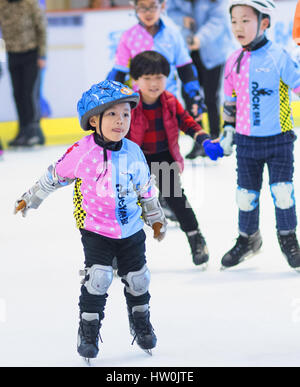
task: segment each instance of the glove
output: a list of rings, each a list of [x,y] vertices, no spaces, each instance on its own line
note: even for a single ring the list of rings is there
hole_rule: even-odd
[[[220,141],[220,144],[224,151],[224,155],[226,156],[230,156],[231,155],[233,151],[234,137],[235,129],[234,127],[230,125],[226,125],[224,128],[224,131]]]
[[[222,147],[221,147],[219,142],[213,143],[211,140],[207,139],[203,142],[203,147],[206,154],[210,159],[215,161],[216,160],[220,157],[220,158],[223,157],[224,153]]]
[[[140,198],[140,202],[142,207],[142,216],[146,224],[153,228],[154,234],[154,239],[161,241],[165,236],[167,223],[166,218],[158,200],[157,197],[152,197],[150,198]]]
[[[192,105],[194,105],[196,104],[198,108],[198,112],[197,116],[202,114],[207,111],[207,107],[206,107],[204,95],[203,90],[200,86],[200,88],[198,92],[192,99]]]
[[[153,237],[159,241],[163,240],[165,236],[166,232],[166,221],[165,224],[159,223],[161,222],[157,222],[153,224],[152,229],[154,230],[154,234]]]
[[[16,200],[14,213],[17,214],[15,213],[21,212],[23,217],[26,217],[28,210],[32,208],[37,209],[48,194],[45,193],[41,191],[39,183],[37,182],[36,184],[25,193],[17,201]]]

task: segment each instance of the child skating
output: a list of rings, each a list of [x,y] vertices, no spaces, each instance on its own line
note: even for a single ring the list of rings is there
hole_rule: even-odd
[[[78,353],[83,357],[88,359],[96,357],[99,351],[98,344],[107,296],[107,292],[113,278],[112,259],[117,257],[118,273],[125,285],[124,292],[126,300],[131,333],[139,346],[149,353],[156,345],[156,337],[150,321],[149,306],[150,295],[149,290],[150,274],[146,264],[145,251],[145,234],[143,230],[143,220],[154,229],[154,238],[161,240],[164,236],[166,225],[165,217],[153,189],[148,166],[139,147],[125,137],[130,127],[131,111],[138,103],[140,95],[118,82],[105,81],[92,86],[90,90],[84,93],[77,106],[82,129],[95,131],[71,146],[58,162],[50,166],[46,172],[16,203],[15,212],[21,212],[24,217],[30,208],[37,209],[45,198],[52,192],[59,188],[75,182],[74,193],[74,214],[81,236],[85,258],[84,278],[79,302],[80,318],[78,337]]]
[[[116,80],[124,83],[129,73],[130,64],[133,58],[138,54],[142,52],[151,50],[156,51],[163,55],[167,59],[170,64],[170,72],[166,84],[166,89],[177,97],[178,82],[177,77],[181,80],[188,104],[189,112],[200,120],[202,114],[206,109],[203,92],[199,84],[197,71],[189,54],[188,50],[179,30],[161,17],[165,8],[166,0],[132,0],[134,7],[138,23],[123,33],[117,49],[114,66],[109,75],[109,79]]]
[[[224,89],[225,93],[224,116],[224,138],[220,141],[226,155],[232,154],[233,138],[236,145],[237,165],[237,190],[236,197],[239,210],[239,236],[234,247],[223,256],[222,261],[223,268],[237,265],[250,255],[259,251],[262,245],[262,240],[259,228],[260,193],[262,185],[264,165],[268,166],[270,189],[275,208],[277,235],[280,247],[290,266],[294,268],[300,268],[300,250],[296,235],[297,222],[293,181],[294,163],[293,149],[296,136],[293,131],[293,122],[290,103],[290,89],[300,96],[300,66],[294,62],[286,51],[267,39],[264,32],[270,25],[275,6],[272,0],[232,0],[230,10],[233,34],[242,47],[233,53],[226,63]]]
[[[206,153],[213,160],[223,156],[223,150],[218,142],[212,142],[210,138],[182,106],[174,95],[165,90],[170,69],[170,65],[165,57],[156,51],[144,51],[133,58],[130,68],[130,75],[138,86],[141,97],[139,105],[133,112],[130,130],[127,137],[141,146],[151,171],[155,175],[160,193],[176,216],[181,229],[186,235],[191,248],[192,257],[195,265],[202,265],[208,263],[209,255],[205,240],[200,230],[195,214],[188,201],[181,186],[180,175],[183,170],[184,162],[179,147],[179,129],[203,146]]]

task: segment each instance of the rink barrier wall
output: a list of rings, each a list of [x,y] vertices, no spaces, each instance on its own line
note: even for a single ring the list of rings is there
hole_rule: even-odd
[[[83,131],[81,128],[77,117],[71,117],[69,118],[62,118],[42,119],[41,124],[46,140],[46,145],[66,145],[71,144],[86,136],[88,132]],[[17,133],[17,121],[12,121],[10,122],[0,122],[0,138],[4,148],[7,148],[7,143],[15,137]],[[292,105],[295,127],[300,127],[300,101],[293,101]],[[208,125],[207,114],[204,114],[203,123],[204,129],[207,129]]]

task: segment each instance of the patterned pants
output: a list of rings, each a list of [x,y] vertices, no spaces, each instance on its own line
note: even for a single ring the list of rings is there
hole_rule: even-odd
[[[267,164],[269,175],[269,185],[280,182],[292,183],[294,169],[293,144],[296,139],[295,133],[291,131],[274,136],[266,137],[252,137],[236,134],[235,138],[237,155],[237,173],[238,177],[237,182],[239,187],[245,189],[258,192],[259,195],[262,186],[264,165]],[[251,211],[245,211],[239,210],[239,230],[244,233],[250,235],[256,232],[259,227],[259,198],[255,209]],[[281,209],[275,206],[276,224],[277,230],[292,230],[296,228],[297,222],[295,204],[287,209]]]

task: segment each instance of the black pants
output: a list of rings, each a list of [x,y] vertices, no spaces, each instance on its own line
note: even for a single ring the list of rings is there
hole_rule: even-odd
[[[37,63],[38,59],[38,54],[37,49],[22,53],[8,53],[8,65],[12,83],[13,93],[19,121],[19,130],[29,136],[37,134],[36,132],[40,130],[40,70]]]
[[[202,62],[200,55],[198,50],[196,51],[192,51],[191,54],[192,59],[196,67],[198,74],[199,83],[203,87],[208,116],[211,137],[215,138],[219,137],[220,131],[220,88],[222,77],[223,72],[224,64],[215,67],[211,69],[207,69]],[[183,90],[182,95],[187,105],[189,100],[185,98],[185,94]],[[190,107],[185,106],[189,111]]]
[[[150,169],[151,173],[155,175],[159,191],[165,199],[168,205],[175,214],[179,222],[181,229],[185,232],[193,231],[198,229],[198,223],[195,215],[185,195],[181,184],[179,167],[172,157],[170,153],[167,151],[151,155],[145,155],[148,164]]]
[[[118,274],[121,278],[130,272],[138,271],[146,264],[145,251],[145,232],[141,230],[135,234],[127,238],[121,239],[116,239],[108,238],[86,230],[81,230],[82,241],[85,257],[85,267],[89,268],[95,264],[107,266],[112,266],[112,260],[116,256],[118,265]],[[101,321],[104,317],[104,311],[108,294],[102,295],[93,295],[89,293],[84,285],[81,288],[81,293],[79,302],[80,312],[95,313],[99,313]],[[139,296],[134,296],[127,292],[125,287],[124,292],[127,304],[131,309],[133,306],[149,304],[150,294],[147,292]]]

